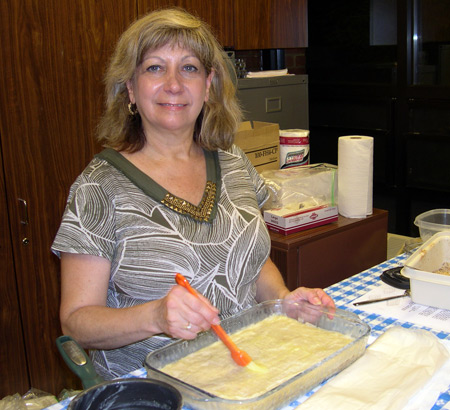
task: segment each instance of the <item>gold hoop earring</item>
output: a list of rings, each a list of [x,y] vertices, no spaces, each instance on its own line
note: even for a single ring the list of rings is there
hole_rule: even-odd
[[[135,116],[138,112],[138,110],[136,104],[134,104],[130,102],[128,105],[128,110],[131,116]]]

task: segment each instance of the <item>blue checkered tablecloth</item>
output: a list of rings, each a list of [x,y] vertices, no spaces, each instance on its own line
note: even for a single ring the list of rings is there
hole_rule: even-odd
[[[401,266],[408,255],[403,254],[382,263],[333,285],[326,289],[327,293],[333,298],[338,308],[351,311],[355,313],[365,322],[371,327],[371,335],[374,339],[380,336],[389,326],[396,325],[408,328],[417,328],[429,330],[435,334],[438,338],[443,339],[450,340],[450,333],[439,331],[412,323],[408,322],[402,322],[394,318],[365,312],[353,306],[352,302],[356,299],[377,287],[380,283],[380,275],[384,270],[398,266]],[[434,405],[430,410],[441,410],[448,403],[450,403],[450,385],[446,390],[442,392]],[[293,410],[308,397],[320,388],[319,386],[306,395],[295,400],[289,405],[281,410]],[[67,399],[59,403],[49,407],[46,409],[53,410],[66,410],[71,399]],[[146,370],[141,368],[124,377],[146,377]]]
[[[380,276],[384,270],[398,266],[402,266],[404,261],[409,255],[404,254],[391,259],[356,275],[331,286],[326,289],[327,293],[331,296],[339,308],[353,311],[364,321],[370,325],[372,330],[372,336],[378,337],[389,326],[394,325],[400,325],[407,328],[417,328],[429,330],[435,334],[438,338],[450,340],[450,334],[446,332],[439,332],[429,327],[417,325],[409,322],[401,322],[394,318],[386,317],[371,313],[367,313],[352,305],[353,301],[376,287],[380,284]]]

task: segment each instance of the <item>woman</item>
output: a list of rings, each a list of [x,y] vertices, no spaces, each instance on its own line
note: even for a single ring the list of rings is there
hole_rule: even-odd
[[[72,336],[88,349],[98,372],[107,379],[122,375],[142,366],[147,354],[177,338],[192,339],[200,332],[228,317],[263,300],[282,298],[302,300],[333,307],[333,302],[322,290],[300,288],[292,292],[287,289],[278,270],[269,258],[270,239],[259,210],[268,195],[263,182],[242,151],[232,143],[241,115],[220,46],[205,24],[182,10],[170,9],[151,13],[132,24],[119,40],[106,75],[106,111],[99,127],[99,139],[106,149],[96,156],[71,187],[65,214],[52,248],[61,258],[62,292],[60,315],[63,332]],[[181,272],[204,297],[198,300],[173,281],[177,272]]]

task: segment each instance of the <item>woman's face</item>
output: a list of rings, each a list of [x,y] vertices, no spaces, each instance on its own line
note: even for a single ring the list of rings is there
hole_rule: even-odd
[[[177,133],[182,133],[186,132],[192,135],[196,120],[204,104],[208,100],[209,90],[213,74],[207,75],[204,66],[196,56],[189,50],[175,46],[167,45],[155,50],[147,51],[141,64],[137,67],[134,78],[127,82],[130,101],[136,104],[142,119],[144,128],[147,138],[151,137],[152,133],[170,132]]]

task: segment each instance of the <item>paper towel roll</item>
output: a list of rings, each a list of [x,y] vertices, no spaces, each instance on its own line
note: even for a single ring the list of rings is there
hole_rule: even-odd
[[[373,213],[373,138],[366,136],[341,136],[338,141],[338,209],[340,214],[349,218],[362,218]]]

